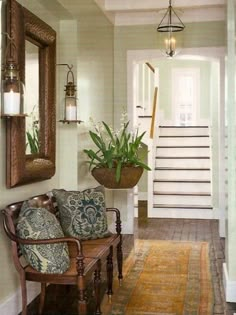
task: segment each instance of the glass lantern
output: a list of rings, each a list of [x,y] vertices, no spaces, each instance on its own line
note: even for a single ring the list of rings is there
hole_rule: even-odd
[[[76,121],[77,119],[77,106],[76,91],[76,87],[74,84],[74,79],[72,82],[67,80],[67,84],[65,86],[65,110],[64,119],[67,121]],[[73,73],[71,71],[72,75],[73,77]],[[68,76],[67,77],[68,79]]]
[[[7,47],[6,52],[6,60],[4,68],[2,84],[2,116],[10,116],[23,115],[24,107],[24,84],[20,81],[19,70],[17,63],[12,56],[8,56],[9,51],[13,52],[16,46],[11,42],[9,46]]]

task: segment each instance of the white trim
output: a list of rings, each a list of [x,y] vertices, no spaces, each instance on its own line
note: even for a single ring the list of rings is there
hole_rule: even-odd
[[[163,16],[163,11],[158,12],[149,10],[150,11],[133,11],[129,10],[129,11],[120,12],[112,11],[103,11],[104,13],[115,26],[143,25],[157,25],[160,21]],[[225,9],[221,7],[211,8],[213,7],[209,8],[185,9],[183,15],[184,19],[184,23],[194,23],[218,21],[225,21]],[[113,15],[111,19],[112,13]],[[108,13],[109,12],[109,16]]]
[[[227,268],[226,263],[223,263],[223,281],[224,285],[225,293],[226,302],[230,302],[235,303],[236,301],[236,281],[229,280]]]
[[[180,208],[176,209],[172,208],[152,208],[150,212],[148,213],[148,217],[155,218],[171,218],[190,219],[215,219],[213,210],[205,209],[188,209]]]
[[[18,314],[22,311],[21,294],[21,288],[18,288],[12,295],[8,297],[6,301],[3,302],[0,306],[0,314],[3,315],[14,315]],[[39,283],[31,282],[27,282],[27,298],[28,304],[38,295],[40,294],[40,285]]]
[[[120,11],[133,9],[138,10],[157,9],[162,9],[166,10],[166,6],[167,6],[166,0],[158,0],[160,1],[152,0],[145,0],[147,1],[139,0],[105,0],[105,6],[106,10],[113,11]],[[197,3],[198,6],[206,7],[213,6],[211,7],[220,6],[224,6],[225,3],[224,0],[198,0]],[[186,8],[190,8],[194,7],[193,3],[191,1],[181,0],[175,0],[174,5],[175,9]],[[104,2],[104,0],[97,0],[97,2]]]
[[[146,25],[150,24],[157,25],[160,21],[166,11],[167,5],[166,0],[145,0],[147,1],[139,0],[95,0],[95,2],[100,8],[108,19],[116,26],[123,25]],[[202,21],[224,21],[226,13],[224,0],[198,0],[196,7],[189,1],[183,0],[179,0],[174,3],[175,9],[185,24],[194,22],[198,23]]]

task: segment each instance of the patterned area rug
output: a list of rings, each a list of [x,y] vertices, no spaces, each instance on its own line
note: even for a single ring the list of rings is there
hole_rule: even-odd
[[[103,314],[110,315],[155,315],[153,314],[172,315],[188,314],[195,315],[205,315],[212,314],[213,304],[213,293],[209,261],[209,245],[205,242],[183,242],[163,241],[137,240],[133,251],[124,263],[124,279],[121,287],[118,287],[118,283],[114,283],[114,294],[112,299],[112,303],[109,307],[106,301],[102,306]]]

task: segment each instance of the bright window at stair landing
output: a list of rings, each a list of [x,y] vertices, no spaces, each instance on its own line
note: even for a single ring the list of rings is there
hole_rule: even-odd
[[[173,116],[174,124],[182,126],[197,125],[197,108],[199,105],[199,87],[200,83],[199,81],[200,77],[200,73],[199,69],[191,68],[192,69],[186,68],[176,68],[172,70],[172,102]]]

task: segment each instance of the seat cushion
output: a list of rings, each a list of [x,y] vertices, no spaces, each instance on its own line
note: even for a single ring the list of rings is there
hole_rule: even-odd
[[[64,234],[60,225],[55,216],[46,209],[29,206],[26,202],[22,207],[20,212],[16,230],[17,234],[20,238],[37,240],[59,238],[64,237]],[[58,243],[56,244],[25,245],[21,245],[22,253],[29,264],[38,271],[44,273],[64,273],[69,267],[70,263],[67,243]]]
[[[59,190],[53,189],[53,194],[56,199],[59,211],[59,216],[61,225],[64,232],[67,236],[77,237],[82,240],[86,240],[93,239],[102,238],[110,236],[111,234],[108,230],[107,219],[105,205],[105,199],[104,188],[101,186],[98,187],[84,190],[85,191],[73,191]]]

